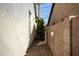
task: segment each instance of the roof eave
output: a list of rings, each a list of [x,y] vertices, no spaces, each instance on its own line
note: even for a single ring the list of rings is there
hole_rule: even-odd
[[[51,16],[52,15],[55,3],[53,3],[51,9],[48,20],[47,26],[48,26],[50,22]]]

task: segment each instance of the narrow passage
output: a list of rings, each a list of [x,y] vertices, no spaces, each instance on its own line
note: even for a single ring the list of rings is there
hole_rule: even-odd
[[[39,46],[36,46],[36,44],[40,41],[36,40],[35,40],[29,49],[27,53],[27,56],[52,56],[52,54],[49,48],[48,49],[48,44],[43,45]]]

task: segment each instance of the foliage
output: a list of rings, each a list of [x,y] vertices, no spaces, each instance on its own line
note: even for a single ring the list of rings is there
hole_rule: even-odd
[[[45,29],[44,28],[44,20],[42,18],[38,18],[36,19],[37,27],[36,31],[38,36],[42,38],[43,38]]]

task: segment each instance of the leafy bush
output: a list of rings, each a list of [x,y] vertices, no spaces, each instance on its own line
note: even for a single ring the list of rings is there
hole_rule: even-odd
[[[37,27],[36,31],[39,38],[37,39],[44,39],[44,30],[45,32],[44,25],[44,20],[42,18],[38,18],[36,19]]]

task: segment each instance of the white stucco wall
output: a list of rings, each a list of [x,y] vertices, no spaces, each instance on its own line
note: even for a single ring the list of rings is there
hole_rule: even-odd
[[[5,4],[1,3],[0,6],[0,55],[12,55],[10,56],[19,55],[24,55],[28,47],[30,39],[29,40],[29,36],[28,33],[29,35],[28,28],[28,23],[29,17],[28,19],[29,10],[30,10],[32,14],[31,19],[31,32],[33,28],[35,22],[33,21],[35,21],[34,14],[34,9],[33,4],[27,3],[29,4],[25,3],[27,4],[20,4],[16,3],[18,4],[14,4],[8,3],[10,4]]]

